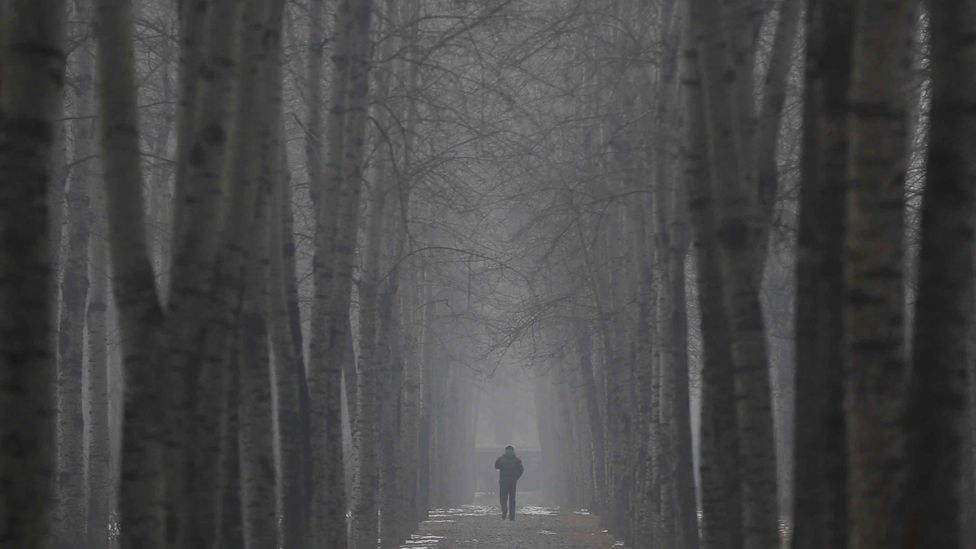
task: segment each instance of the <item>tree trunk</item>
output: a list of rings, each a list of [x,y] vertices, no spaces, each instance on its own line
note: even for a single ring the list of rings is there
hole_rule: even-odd
[[[166,532],[163,483],[163,434],[159,419],[164,412],[160,360],[162,353],[162,312],[157,297],[154,277],[145,236],[137,115],[132,9],[131,0],[98,0],[96,34],[98,49],[97,75],[101,126],[102,158],[105,174],[113,287],[119,318],[126,386],[123,423],[122,478],[120,489],[120,512],[121,544],[123,548],[156,549],[166,546]]]
[[[221,419],[217,438],[220,446],[216,488],[217,507],[215,513],[214,527],[216,531],[212,534],[213,546],[218,549],[232,549],[244,547],[242,511],[239,431],[239,372],[237,361],[239,357],[235,351],[228,374],[222,379],[220,390],[220,401]]]
[[[89,240],[89,288],[86,323],[88,334],[88,368],[87,375],[89,408],[88,437],[88,489],[87,546],[91,548],[100,547],[109,547],[109,531],[115,487],[113,483],[110,419],[109,369],[107,317],[108,301],[108,259],[106,233],[104,188],[96,184],[92,188],[91,226],[93,235]]]
[[[378,514],[380,419],[383,415],[381,388],[384,378],[387,374],[384,370],[388,358],[380,353],[377,338],[379,316],[378,311],[378,294],[381,275],[381,252],[383,247],[387,189],[385,159],[380,159],[380,164],[376,169],[370,202],[370,214],[367,226],[362,275],[359,283],[360,305],[359,320],[360,351],[357,366],[357,388],[355,421],[354,450],[358,465],[355,471],[352,498],[352,546],[357,549],[373,549],[378,538]]]
[[[401,395],[403,387],[404,357],[401,340],[399,311],[397,306],[398,284],[397,273],[390,273],[390,277],[379,298],[378,311],[380,320],[379,333],[380,346],[386,348],[379,353],[387,361],[386,372],[382,373],[381,391],[380,396],[383,400],[380,422],[379,468],[380,472],[380,532],[383,548],[398,549],[402,540],[398,533],[401,520],[401,507],[405,505],[399,483],[399,478],[402,472],[401,466],[400,429],[402,408]],[[395,261],[397,256],[391,254]]]
[[[847,415],[849,527],[851,549],[900,546],[905,538],[903,507],[899,501],[904,487],[904,444],[903,429],[905,392],[903,199],[907,157],[905,85],[909,82],[909,37],[913,27],[914,1],[861,0],[857,3],[854,28],[851,89],[848,102],[849,134],[848,180],[845,255],[845,362],[847,370],[845,410]]]
[[[85,310],[89,288],[88,272],[90,225],[90,187],[94,181],[91,159],[95,154],[94,104],[93,85],[94,59],[86,47],[79,47],[74,61],[77,78],[75,99],[76,119],[72,121],[76,168],[66,196],[66,253],[63,260],[58,348],[57,398],[58,406],[58,475],[59,524],[56,546],[62,548],[78,547],[85,542],[85,528],[87,524],[85,475],[83,389]],[[91,22],[89,6],[83,6],[77,15],[82,21]]]
[[[280,545],[289,549],[300,549],[304,547],[305,535],[308,472],[306,468],[311,457],[307,445],[307,387],[304,362],[300,347],[296,348],[295,341],[301,339],[300,324],[296,335],[291,315],[289,299],[290,289],[295,287],[294,272],[294,246],[290,237],[293,229],[288,171],[283,126],[283,113],[280,106],[277,116],[279,153],[275,171],[272,175],[272,197],[270,227],[270,263],[268,284],[269,324],[272,347],[276,398],[276,418],[280,461],[278,465],[279,511],[281,518]]]
[[[254,161],[250,162],[247,177],[257,180],[258,194],[255,202],[256,212],[249,240],[257,243],[256,252],[245,265],[247,276],[239,333],[239,442],[241,486],[241,510],[244,546],[250,549],[270,548],[277,546],[279,522],[276,511],[276,494],[272,394],[267,318],[268,312],[267,288],[270,257],[268,232],[272,201],[272,183],[280,154],[279,136],[280,122],[278,118],[282,103],[281,28],[284,0],[268,3],[258,2],[253,25],[254,40],[262,45],[259,56],[263,61],[258,70],[254,84],[259,89],[256,107],[250,114],[257,126]]]
[[[752,76],[737,74],[723,35],[721,6],[714,0],[695,2],[692,18],[698,20],[698,37],[702,50],[701,66],[716,204],[717,223],[718,261],[724,288],[724,307],[730,329],[742,468],[743,537],[745,549],[772,547],[778,543],[778,519],[775,454],[770,384],[765,334],[758,290],[759,278],[756,267],[758,259],[756,231],[753,226],[756,209],[747,188],[750,182],[748,135],[739,139],[739,132],[748,129],[738,127],[735,98],[737,79]]]
[[[777,164],[780,127],[794,55],[794,47],[799,31],[803,0],[782,0],[766,74],[759,113],[756,141],[757,168],[756,179],[757,200],[763,220],[758,250],[761,259],[757,267],[761,270],[765,263],[770,235],[772,230],[773,214],[779,189],[779,177]]]
[[[696,29],[699,5],[694,4],[686,17],[683,51],[682,81],[685,89],[686,132],[683,150],[683,168],[691,225],[693,229],[699,306],[703,344],[702,373],[702,399],[700,445],[701,506],[703,512],[701,546],[707,549],[737,549],[742,547],[741,496],[738,425],[735,409],[732,354],[728,323],[723,306],[725,292],[718,266],[714,199],[711,187],[704,99],[699,69],[699,47]]]
[[[11,0],[1,7],[0,60],[0,241],[0,276],[4,281],[0,291],[0,440],[4,441],[3,457],[0,461],[0,547],[40,547],[47,541],[50,481],[54,465],[54,404],[55,358],[51,348],[53,311],[51,248],[48,193],[51,188],[54,120],[61,99],[65,54],[62,49],[64,6],[60,1]]]
[[[418,444],[419,448],[418,465],[418,522],[427,519],[431,501],[432,446],[433,436],[432,422],[434,413],[433,402],[434,367],[436,339],[434,332],[434,322],[436,315],[436,303],[429,271],[430,267],[425,267],[421,279],[423,305],[422,326],[420,359],[421,363],[420,381],[421,385],[421,398],[418,422]]]
[[[397,314],[401,315],[400,323],[403,343],[403,384],[400,429],[400,474],[398,478],[400,487],[399,529],[397,539],[406,540],[416,528],[418,512],[419,420],[421,397],[421,375],[420,330],[417,325],[423,293],[419,283],[419,262],[416,256],[407,257],[413,244],[407,240],[410,234],[410,190],[415,181],[413,172],[416,164],[414,145],[419,119],[416,97],[419,86],[418,20],[421,13],[420,0],[408,0],[401,4],[400,20],[409,23],[405,40],[405,61],[407,106],[403,149],[402,178],[398,183],[399,226],[396,261],[403,263],[398,268],[403,280],[401,287],[405,288]]]
[[[807,7],[806,87],[804,94],[803,134],[796,289],[796,340],[794,478],[794,525],[792,543],[793,549],[812,549],[847,546],[846,456],[845,423],[843,404],[843,347],[844,343],[843,292],[844,197],[846,177],[847,144],[845,107],[850,75],[850,46],[852,38],[853,6],[845,0],[812,0]]]
[[[243,1],[215,0],[208,3],[207,13],[197,15],[206,21],[207,46],[184,44],[184,48],[197,47],[200,52],[184,51],[183,56],[193,59],[201,78],[194,77],[193,96],[182,99],[196,105],[185,107],[198,114],[182,136],[190,142],[185,157],[177,156],[182,165],[178,166],[176,201],[174,207],[174,243],[167,319],[171,410],[167,472],[172,526],[179,531],[170,533],[170,546],[174,549],[182,544],[207,545],[216,531],[213,515],[217,496],[214,471],[197,460],[216,460],[216,440],[212,435],[218,423],[213,414],[194,417],[194,411],[202,404],[216,402],[215,388],[206,383],[198,389],[207,331],[206,323],[218,306],[213,301],[213,277],[220,234],[218,210],[225,199],[224,168],[233,136],[231,112],[239,82],[239,39]],[[184,32],[201,32],[192,28]]]
[[[676,186],[672,191],[670,208],[673,212],[668,261],[670,288],[665,290],[673,294],[672,318],[675,355],[673,359],[674,408],[673,415],[674,473],[675,477],[677,514],[680,546],[686,549],[699,549],[699,531],[697,513],[697,501],[694,478],[688,346],[688,326],[685,267],[688,248],[686,198],[680,187]]]
[[[315,269],[316,299],[313,309],[313,333],[309,382],[313,417],[319,418],[313,425],[312,448],[318,462],[313,470],[312,536],[327,549],[346,548],[344,469],[341,442],[341,366],[345,354],[356,232],[358,221],[368,97],[368,66],[371,55],[368,37],[372,16],[372,0],[344,0],[337,6],[335,48],[333,58],[333,92],[326,127],[329,145],[325,173],[326,191],[316,205]]]
[[[241,321],[238,360],[240,374],[238,412],[239,457],[243,535],[245,547],[251,549],[271,548],[277,545],[276,485],[275,481],[273,417],[268,339],[266,286],[267,282],[267,253],[262,253],[251,261]],[[266,193],[260,210],[270,213],[270,197]],[[275,147],[267,147],[270,154],[278,154]],[[266,226],[267,218],[257,220]],[[265,244],[264,252],[269,251]]]
[[[947,0],[929,3],[932,88],[927,170],[922,207],[918,292],[914,324],[913,365],[907,412],[907,483],[903,498],[907,516],[903,548],[937,547],[951,549],[966,547],[961,522],[964,504],[959,487],[964,465],[972,466],[967,447],[969,392],[967,338],[973,317],[972,294],[973,279],[974,187],[976,167],[967,146],[976,136],[976,76],[976,47],[970,40],[976,30],[976,11],[971,1]]]
[[[592,340],[589,326],[585,322],[579,321],[577,327],[577,343],[578,365],[582,381],[587,413],[593,445],[592,452],[594,464],[594,480],[595,498],[591,505],[592,512],[601,513],[602,498],[606,491],[606,466],[605,461],[606,453],[603,426],[603,415],[599,403],[598,389],[594,376],[592,360]]]

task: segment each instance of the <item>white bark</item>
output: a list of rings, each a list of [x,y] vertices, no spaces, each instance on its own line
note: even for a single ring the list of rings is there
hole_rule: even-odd
[[[126,387],[123,427],[122,480],[120,489],[121,543],[123,548],[155,549],[166,546],[165,510],[163,506],[163,435],[160,418],[164,412],[159,386],[163,383],[159,361],[162,351],[162,311],[158,301],[145,233],[137,119],[132,10],[131,0],[98,0],[97,5],[98,89],[100,100],[102,158],[105,174],[114,294],[119,316]]]

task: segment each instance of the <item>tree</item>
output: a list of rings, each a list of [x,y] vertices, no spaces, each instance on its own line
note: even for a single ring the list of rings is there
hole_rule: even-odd
[[[903,91],[909,77],[908,48],[915,2],[908,0],[894,2],[863,0],[856,4],[852,48],[851,84],[847,106],[849,154],[847,172],[844,307],[846,339],[844,349],[846,375],[845,392],[847,422],[849,547],[856,549],[899,545],[904,538],[904,517],[900,499],[904,484],[904,444],[903,427],[905,394],[903,201],[906,166],[906,98]]]
[[[313,306],[309,377],[309,387],[312,417],[319,418],[312,430],[312,448],[316,461],[313,468],[310,535],[329,548],[344,548],[347,542],[344,524],[345,490],[341,428],[341,368],[345,354],[356,228],[358,220],[369,84],[368,70],[371,53],[368,36],[372,17],[372,0],[343,0],[337,7],[335,44],[332,73],[332,93],[325,131],[328,147],[324,176],[315,206],[315,302]]]
[[[732,54],[723,33],[722,10],[717,2],[707,2],[693,9],[692,18],[700,18],[696,35],[701,42],[701,64],[709,151],[713,174],[719,267],[722,276],[724,308],[730,330],[739,436],[739,453],[742,470],[743,543],[746,549],[773,546],[778,540],[775,465],[771,401],[766,343],[758,291],[759,276],[756,267],[758,242],[751,224],[756,217],[756,206],[750,192],[750,149],[747,137],[740,140],[741,122],[737,117],[735,101],[738,78],[750,79],[751,73],[742,71],[732,65]],[[730,20],[737,14],[725,13]]]
[[[62,46],[64,3],[56,0],[37,2],[17,0],[5,3],[0,9],[0,139],[0,277],[5,281],[0,287],[0,413],[0,438],[5,448],[17,448],[16,452],[5,451],[0,458],[0,547],[40,547],[47,539],[48,490],[54,462],[54,393],[55,357],[50,347],[52,328],[52,276],[50,228],[48,224],[48,195],[52,182],[52,158],[55,130],[54,119],[64,78],[65,56]]]
[[[846,452],[843,381],[844,377],[843,256],[847,145],[845,104],[850,80],[850,50],[854,7],[849,2],[809,1],[807,9],[807,58],[804,103],[804,125],[797,266],[796,322],[796,379],[794,525],[793,548],[811,548],[847,545]]]
[[[902,547],[933,547],[960,548],[966,546],[961,525],[963,502],[958,480],[966,463],[969,396],[966,338],[973,320],[973,277],[974,187],[976,168],[965,146],[976,137],[976,121],[970,108],[976,99],[976,81],[971,70],[976,64],[976,49],[967,39],[976,29],[976,12],[970,1],[929,2],[932,82],[930,129],[921,225],[921,241],[911,374],[906,416],[907,446],[907,481],[901,504],[907,513]]]
[[[693,230],[701,330],[703,342],[701,456],[700,466],[703,520],[701,545],[706,548],[742,547],[741,471],[738,459],[739,451],[738,420],[735,411],[731,343],[727,318],[724,313],[724,288],[717,262],[717,239],[714,192],[711,187],[705,108],[700,65],[701,48],[696,32],[701,4],[691,4],[687,15],[683,51],[683,82],[685,90],[686,125],[683,152],[683,167],[691,226]]]
[[[99,125],[107,202],[108,225],[114,292],[122,335],[122,349],[127,388],[123,424],[122,479],[120,490],[121,543],[124,548],[163,548],[166,544],[163,501],[163,431],[158,419],[163,413],[162,396],[157,389],[161,386],[160,359],[164,349],[162,334],[163,313],[157,298],[154,277],[145,236],[138,130],[136,115],[136,89],[132,40],[132,8],[130,0],[99,0],[96,4],[97,88],[100,99]]]
[[[58,402],[58,480],[59,512],[57,542],[61,547],[72,547],[84,542],[87,521],[86,504],[83,392],[82,374],[84,363],[85,311],[89,289],[90,191],[94,181],[91,159],[95,154],[95,126],[91,117],[94,112],[93,80],[94,60],[86,39],[75,52],[74,66],[77,76],[75,99],[76,119],[72,121],[76,166],[66,194],[65,233],[66,253],[62,259],[61,302],[58,332],[58,373],[57,378]],[[91,6],[86,3],[78,5],[77,18],[87,23],[91,23]]]

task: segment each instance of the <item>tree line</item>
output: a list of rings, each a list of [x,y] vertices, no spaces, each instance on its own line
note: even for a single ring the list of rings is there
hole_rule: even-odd
[[[546,493],[562,506],[591,509],[617,538],[634,547],[795,548],[967,547],[975,541],[976,419],[972,415],[973,213],[972,160],[976,6],[968,0],[495,0],[483,3],[454,0],[183,0],[173,3],[125,0],[6,0],[0,4],[0,533],[0,547],[376,547],[400,547],[432,508],[461,505],[475,492],[474,435],[491,388],[509,368],[524,367],[533,380]]]

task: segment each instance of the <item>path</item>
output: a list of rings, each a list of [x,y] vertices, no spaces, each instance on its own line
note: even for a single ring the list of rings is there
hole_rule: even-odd
[[[498,502],[491,503],[485,498],[480,498],[473,504],[454,509],[443,509],[431,511],[429,518],[402,548],[408,549],[623,549],[623,542],[617,542],[604,530],[599,527],[597,518],[586,511],[570,511],[533,504],[533,493],[524,498],[526,505],[519,504],[515,521],[501,521]]]

